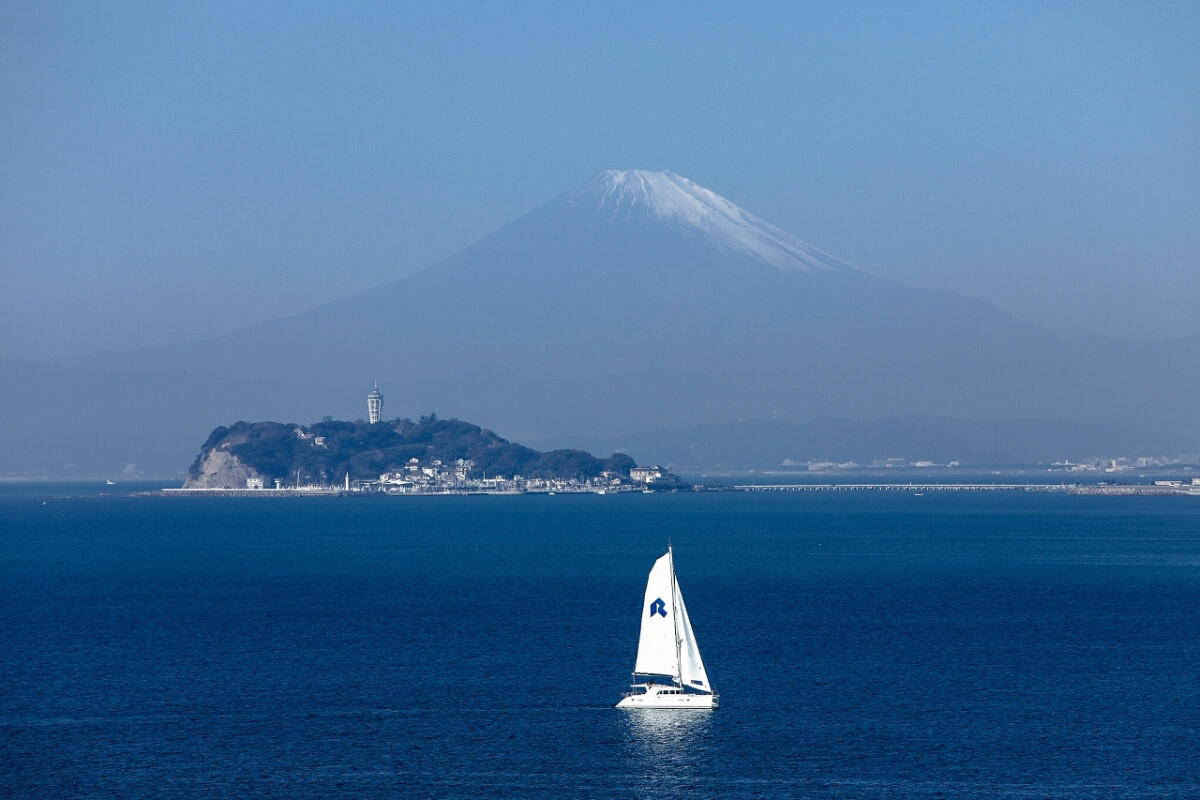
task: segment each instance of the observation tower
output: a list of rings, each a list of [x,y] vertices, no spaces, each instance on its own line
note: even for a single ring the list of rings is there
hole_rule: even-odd
[[[368,405],[369,423],[374,424],[380,421],[384,398],[382,393],[378,389],[377,380],[374,389],[369,394],[367,399]]]

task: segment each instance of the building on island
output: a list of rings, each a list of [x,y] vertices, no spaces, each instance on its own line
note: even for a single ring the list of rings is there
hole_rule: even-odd
[[[377,380],[373,391],[368,394],[368,405],[369,423],[374,424],[380,422],[383,403],[383,395],[378,389]]]
[[[646,466],[644,467],[635,467],[630,470],[630,477],[634,482],[651,483],[664,477],[665,472],[660,466]]]

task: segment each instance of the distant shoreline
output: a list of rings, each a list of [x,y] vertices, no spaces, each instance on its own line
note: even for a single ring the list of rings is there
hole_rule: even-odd
[[[995,483],[827,483],[823,484],[743,484],[728,486],[696,486],[687,491],[700,494],[731,492],[743,493],[846,492],[881,492],[922,494],[926,492],[1028,492],[1107,496],[1200,496],[1200,485],[1093,484]],[[496,496],[578,494],[656,494],[677,492],[634,489],[600,491],[588,489],[545,491],[537,490],[470,490],[456,490],[388,493],[351,491],[328,489],[195,489],[165,488],[157,491],[137,492],[129,496],[186,496],[263,498],[306,497],[388,497],[475,496],[479,495]]]

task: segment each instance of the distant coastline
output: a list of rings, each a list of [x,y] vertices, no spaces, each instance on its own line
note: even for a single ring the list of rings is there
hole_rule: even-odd
[[[1193,482],[1161,481],[1150,484],[1006,483],[818,483],[703,485],[690,487],[689,491],[696,493],[794,493],[847,492],[913,494],[920,495],[926,492],[944,493],[1013,492],[1048,493],[1101,496],[1185,496],[1200,497],[1200,478]],[[169,488],[140,494],[181,497],[185,496],[282,498],[363,496],[400,493],[370,493],[313,487],[294,489],[201,489]],[[611,489],[582,485],[555,489],[546,486],[500,489],[432,489],[420,492],[402,493],[413,496],[521,495],[655,493],[651,489],[630,485]]]

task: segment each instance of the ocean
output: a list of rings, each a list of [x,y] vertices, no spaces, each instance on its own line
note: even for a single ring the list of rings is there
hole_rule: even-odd
[[[102,496],[70,486],[21,485],[0,488],[0,795],[25,798],[374,797],[485,798],[1172,798],[1200,796],[1200,499],[997,492],[596,495],[270,499]],[[633,667],[646,574],[672,541],[681,587],[721,707],[713,712],[629,712],[615,710]]]

